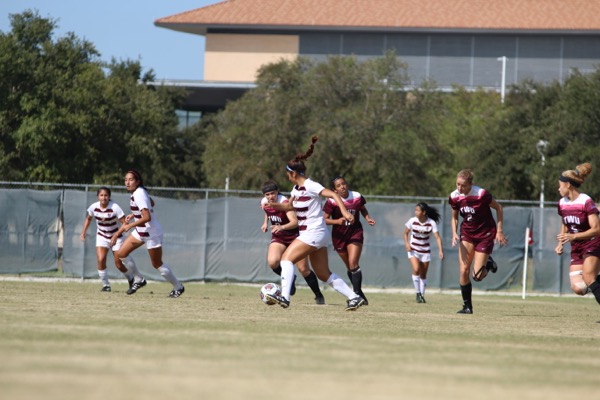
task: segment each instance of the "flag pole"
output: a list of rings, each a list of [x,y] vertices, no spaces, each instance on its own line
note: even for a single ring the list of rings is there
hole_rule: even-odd
[[[525,233],[525,248],[523,264],[522,290],[522,299],[525,299],[526,295],[527,276],[528,264],[528,255],[530,236],[530,229],[531,228],[527,227]]]

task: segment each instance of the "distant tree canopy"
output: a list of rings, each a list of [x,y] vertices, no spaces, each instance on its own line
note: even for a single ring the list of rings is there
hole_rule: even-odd
[[[153,80],[152,71],[144,74],[138,61],[102,63],[93,45],[70,34],[53,41],[54,22],[29,11],[11,16],[12,32],[0,33],[0,168],[1,180],[119,184],[125,169],[135,167],[142,171],[148,186],[223,187],[228,177],[232,189],[258,189],[266,179],[276,179],[284,190],[289,187],[284,168],[286,162],[307,149],[312,135],[320,136],[313,155],[307,160],[308,175],[326,185],[336,175],[344,175],[352,187],[366,194],[446,197],[454,188],[457,171],[470,167],[475,172],[475,183],[487,188],[499,199],[538,200],[543,179],[547,200],[557,200],[557,178],[561,172],[585,161],[600,169],[600,71],[585,75],[574,71],[566,81],[545,84],[529,81],[510,87],[504,105],[497,93],[481,90],[470,92],[458,86],[448,93],[437,90],[434,82],[425,82],[419,87],[408,90],[407,67],[391,52],[381,58],[364,61],[350,56],[335,56],[320,64],[304,58],[265,65],[259,71],[256,88],[189,129],[178,130],[175,110],[185,93],[145,84]],[[600,199],[600,170],[591,174],[582,189],[596,200]],[[549,143],[541,155],[535,145],[541,141]]]
[[[149,86],[143,83],[153,80],[152,71],[142,76],[142,68],[138,62],[113,60],[108,66],[99,61],[99,54],[91,43],[77,38],[72,32],[56,40],[52,39],[55,22],[41,17],[35,12],[28,11],[10,16],[12,32],[0,33],[0,156],[0,174],[3,180],[88,183],[121,183],[124,170],[134,167],[143,172],[146,182],[156,185],[194,185],[199,175],[201,162],[191,162],[199,168],[189,169],[190,148],[186,132],[178,132],[175,106],[183,97],[183,93]]]
[[[561,172],[587,161],[600,169],[600,71],[585,76],[575,72],[565,82],[546,85],[528,81],[511,88],[503,105],[497,93],[480,90],[469,93],[459,86],[449,93],[438,91],[434,82],[425,82],[421,87],[406,91],[406,68],[392,52],[382,58],[366,61],[346,56],[330,57],[326,63],[314,63],[304,58],[267,65],[260,70],[256,87],[206,123],[207,151],[204,157],[204,169],[209,185],[221,187],[227,176],[233,189],[257,189],[265,179],[275,179],[287,188],[284,163],[308,147],[312,134],[321,137],[307,163],[308,175],[326,185],[334,175],[344,175],[353,187],[366,194],[432,196],[446,197],[454,188],[457,171],[470,167],[475,173],[475,183],[488,189],[499,199],[538,200],[544,178],[546,200],[557,200],[557,178]],[[600,170],[586,182],[584,190],[596,199],[600,197]],[[547,142],[544,167],[536,145],[539,141]]]

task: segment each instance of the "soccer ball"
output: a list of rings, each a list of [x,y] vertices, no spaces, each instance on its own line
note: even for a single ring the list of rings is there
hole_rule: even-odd
[[[272,295],[281,295],[281,291],[278,285],[274,283],[268,283],[264,285],[263,285],[260,291],[260,297],[263,302],[268,305],[272,305],[276,304],[275,302],[271,300],[266,297],[267,294]]]

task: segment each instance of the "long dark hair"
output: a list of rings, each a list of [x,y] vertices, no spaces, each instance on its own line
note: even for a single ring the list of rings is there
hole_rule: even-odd
[[[316,135],[311,137],[311,144],[309,148],[305,153],[301,153],[297,154],[294,158],[288,162],[286,166],[286,170],[290,172],[296,172],[301,175],[305,175],[306,167],[303,161],[307,159],[307,158],[311,156],[314,150],[314,144],[318,141],[318,137]]]
[[[426,216],[436,222],[436,225],[440,220],[440,216],[439,211],[435,208],[428,205],[428,204],[424,202],[420,202],[416,205],[425,213]]]

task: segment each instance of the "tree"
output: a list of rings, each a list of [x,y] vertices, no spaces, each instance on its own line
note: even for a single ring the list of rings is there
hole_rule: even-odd
[[[53,41],[54,20],[41,18],[36,12],[26,10],[23,14],[10,15],[12,32],[0,34],[0,74],[3,78],[0,82],[0,171],[5,179],[50,182],[68,182],[120,184],[125,170],[134,166],[144,172],[145,180],[148,184],[160,186],[181,185],[201,185],[201,180],[189,168],[190,163],[199,165],[201,156],[191,154],[190,149],[203,148],[191,142],[190,134],[180,132],[177,128],[176,106],[183,98],[183,91],[147,85],[153,78],[152,70],[144,73],[139,62],[126,60],[104,64],[92,43],[79,39],[72,33]],[[182,160],[186,161],[182,170]]]

